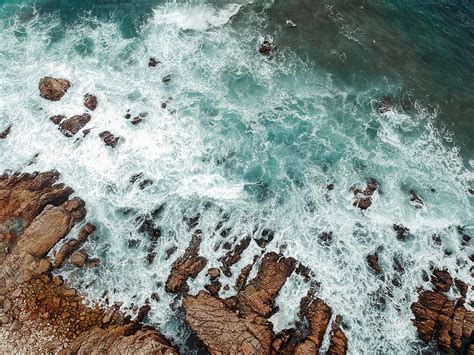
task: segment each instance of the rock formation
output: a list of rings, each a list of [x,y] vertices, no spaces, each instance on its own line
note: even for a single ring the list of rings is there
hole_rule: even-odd
[[[54,101],[58,101],[62,98],[69,88],[70,88],[71,84],[68,80],[64,79],[58,79],[51,77],[47,76],[40,79],[39,86],[40,96],[48,100]]]
[[[121,139],[121,137],[117,137],[114,135],[109,131],[104,131],[100,133],[99,136],[104,142],[107,146],[109,146],[113,148],[115,148],[120,141]]]
[[[369,179],[365,190],[363,191],[359,189],[355,189],[354,188],[353,193],[356,198],[357,199],[353,202],[353,206],[359,207],[360,209],[365,210],[369,208],[371,206],[372,202],[372,196],[374,192],[378,189],[378,182],[374,179]]]
[[[474,326],[474,312],[465,308],[465,298],[468,285],[462,281],[457,279],[453,282],[452,278],[448,272],[444,270],[434,270],[431,280],[434,290],[421,290],[418,300],[411,305],[411,309],[415,317],[413,323],[417,329],[419,338],[424,342],[428,342],[434,339],[441,350],[445,352],[454,351],[458,353],[473,353],[474,349],[472,341]],[[453,298],[447,294],[451,291],[457,296]]]
[[[84,104],[88,109],[92,110],[92,111],[96,109],[98,103],[97,98],[96,96],[90,94],[86,94],[84,97]]]
[[[7,138],[7,137],[10,133],[12,125],[9,125],[7,128],[2,131],[0,131],[0,139],[4,139]]]
[[[141,352],[169,354],[176,354],[174,348],[155,330],[143,328],[141,324],[142,317],[139,310],[137,319],[127,324],[117,309],[90,308],[83,304],[83,297],[77,294],[76,290],[65,286],[61,277],[52,277],[51,270],[62,265],[69,255],[80,246],[95,229],[91,224],[85,224],[76,241],[66,242],[57,254],[54,263],[50,261],[47,255],[55,245],[69,233],[74,226],[86,217],[85,202],[76,197],[69,200],[73,190],[57,182],[59,175],[56,171],[43,173],[4,175],[0,176],[0,303],[1,309],[0,326],[0,335],[5,343],[1,349],[8,352],[21,350],[22,353],[41,353],[54,351],[81,354],[98,352],[117,353],[130,353]]]

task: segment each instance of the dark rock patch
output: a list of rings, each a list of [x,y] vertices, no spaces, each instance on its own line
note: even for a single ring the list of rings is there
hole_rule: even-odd
[[[39,86],[40,96],[48,100],[54,101],[58,101],[62,98],[69,88],[70,88],[71,84],[68,80],[64,79],[58,79],[51,77],[47,76],[40,79]]]

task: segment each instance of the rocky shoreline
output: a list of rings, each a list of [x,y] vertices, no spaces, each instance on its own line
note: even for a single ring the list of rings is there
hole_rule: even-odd
[[[136,309],[136,318],[125,317],[118,306],[91,307],[84,304],[85,296],[67,286],[67,281],[53,273],[69,263],[75,267],[96,267],[101,261],[97,259],[90,259],[82,246],[95,231],[95,226],[87,222],[85,201],[78,197],[73,197],[74,190],[59,182],[59,173],[55,171],[37,173],[10,173],[0,176],[0,350],[4,353],[126,353],[178,354],[179,350],[156,329],[143,325],[143,321],[150,309],[147,303]],[[183,320],[197,337],[200,347],[212,354],[312,354],[323,352],[330,354],[346,354],[351,341],[345,335],[343,318],[331,309],[325,301],[318,296],[318,283],[310,269],[293,258],[274,252],[265,252],[265,247],[274,237],[273,231],[265,229],[259,238],[246,237],[235,246],[229,245],[227,253],[219,259],[221,266],[207,269],[209,283],[195,295],[189,294],[188,280],[195,278],[206,269],[208,260],[199,254],[202,237],[195,218],[188,220],[191,241],[184,253],[175,260],[165,285],[166,292],[176,294],[177,302],[182,301]],[[472,342],[474,319],[470,306],[466,307],[467,292],[473,287],[460,280],[454,279],[444,270],[434,270],[430,279],[434,290],[419,290],[419,299],[411,307],[419,337],[424,342],[436,341],[440,350],[474,354]],[[275,332],[269,318],[279,310],[274,301],[287,280],[295,272],[308,286],[309,292],[300,301],[299,312],[293,328]],[[232,276],[232,266],[240,262],[242,254],[254,240],[263,252],[240,270],[234,286],[235,296],[224,298],[219,296],[222,285],[219,275]],[[86,126],[93,119],[88,112],[67,119],[61,115],[50,117],[52,121],[66,137],[72,137],[82,131],[84,136],[91,132]],[[45,77],[39,83],[40,97],[58,102],[72,85],[68,80]],[[370,208],[373,194],[378,190],[378,181],[370,179],[365,189],[353,188],[353,205],[363,210]],[[141,227],[151,241],[147,260],[152,263],[156,255],[156,241],[161,235],[153,221],[145,218]],[[105,144],[113,148],[123,139],[106,130],[98,134]],[[367,264],[377,275],[383,272],[376,253],[367,257]],[[92,112],[98,105],[97,96],[87,93],[84,97],[84,105]],[[404,240],[410,230],[402,225],[393,225],[398,239]],[[330,243],[332,237],[330,232],[319,237],[326,243]],[[76,239],[69,235],[75,226],[81,227]],[[0,134],[0,139],[8,139],[11,126]],[[412,191],[412,198],[421,207],[424,202]],[[131,178],[132,184],[142,176],[138,174]],[[252,270],[256,270],[256,276],[249,280]],[[138,124],[144,115],[135,117]],[[331,183],[326,189],[331,190],[335,187]],[[152,67],[160,63],[154,59]],[[387,102],[383,110],[390,109]]]

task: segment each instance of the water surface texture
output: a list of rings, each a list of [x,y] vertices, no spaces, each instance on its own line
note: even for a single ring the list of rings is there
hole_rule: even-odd
[[[204,233],[200,254],[209,259],[208,267],[218,266],[225,241],[234,244],[248,235],[258,237],[265,228],[276,232],[266,251],[281,251],[310,267],[321,284],[319,295],[343,318],[350,354],[367,353],[414,354],[432,349],[418,342],[409,306],[416,298],[416,287],[429,287],[422,274],[434,266],[447,268],[453,277],[469,280],[472,245],[462,240],[457,227],[462,226],[471,237],[474,231],[473,195],[474,138],[474,5],[469,1],[244,1],[1,1],[0,15],[0,130],[12,123],[11,135],[0,143],[0,170],[27,171],[58,169],[64,182],[86,201],[89,219],[98,226],[98,234],[85,245],[90,256],[102,259],[99,268],[64,270],[69,281],[97,301],[107,292],[110,301],[124,301],[123,309],[143,302],[157,291],[161,300],[153,303],[148,322],[157,326],[187,353],[197,351],[182,324],[182,313],[170,309],[174,297],[163,290],[172,262],[183,253],[191,237],[186,220],[200,214],[198,227]],[[99,106],[92,114],[91,133],[83,139],[65,138],[50,121],[49,116],[82,114],[84,94],[90,92],[98,96]],[[292,325],[308,285],[294,275],[284,287],[276,300],[281,310],[271,318],[277,331]],[[46,74],[71,80],[73,86],[59,102],[45,101],[38,96],[38,80]],[[352,186],[363,188],[371,177],[380,183],[371,207],[365,211],[353,206]],[[148,238],[138,229],[145,215],[154,221],[161,231],[153,264],[147,261]],[[125,139],[115,150],[105,146],[97,134],[106,129]],[[367,267],[366,256],[377,251],[384,276],[376,277]],[[234,271],[249,263],[261,250],[253,241]],[[257,49],[266,38],[278,45],[270,57],[263,57]],[[377,101],[390,95],[394,109],[380,115],[377,110]],[[128,180],[138,172],[154,183],[142,189]],[[408,240],[398,241],[392,225],[402,224],[410,229]],[[147,113],[142,123],[134,127],[124,117],[128,109],[132,114]],[[204,271],[191,283],[191,294],[201,289],[207,279]],[[412,190],[425,202],[423,208],[416,208],[409,201]],[[322,243],[319,235],[332,232],[332,243]],[[166,260],[166,249],[177,245],[178,251]],[[149,56],[162,62],[154,68],[148,68]],[[129,240],[140,240],[139,246],[129,248]],[[438,246],[431,236],[439,234],[442,243]],[[232,288],[220,295],[232,296]]]

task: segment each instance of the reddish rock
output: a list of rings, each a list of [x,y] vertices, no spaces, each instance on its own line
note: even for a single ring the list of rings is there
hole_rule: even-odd
[[[74,265],[78,267],[83,267],[86,263],[88,260],[88,255],[86,251],[82,250],[80,250],[72,255],[70,259],[70,262]]]
[[[381,98],[378,103],[378,112],[381,114],[383,114],[391,110],[392,102],[391,98],[389,96],[385,96]]]
[[[50,117],[50,119],[54,124],[59,125],[60,123],[65,117],[64,115],[57,115]]]
[[[242,253],[246,250],[250,243],[251,239],[250,237],[246,237],[237,244],[234,249],[226,253],[225,255],[218,260],[222,263],[222,270],[224,274],[229,278],[232,274],[231,269],[230,271],[231,266],[238,262],[241,258]]]
[[[47,100],[56,101],[60,100],[71,86],[71,84],[68,80],[64,79],[58,79],[47,76],[42,78],[39,83],[40,96]]]
[[[220,277],[220,269],[216,268],[212,268],[208,269],[208,275],[211,280],[214,280]]]
[[[431,277],[431,282],[435,287],[438,291],[446,292],[450,289],[453,284],[453,280],[449,273],[445,270],[443,270],[435,269]]]
[[[367,256],[367,260],[368,264],[377,274],[381,273],[381,269],[379,264],[378,261],[378,257],[376,254],[372,254]]]
[[[374,192],[378,189],[378,182],[374,179],[370,178],[368,182],[365,190],[363,192],[359,189],[354,189],[353,192],[357,199],[353,202],[353,206],[358,207],[363,210],[367,209],[371,206],[372,202],[372,196]]]
[[[331,327],[330,340],[330,344],[329,348],[327,352],[328,355],[333,355],[346,354],[348,346],[347,345],[347,338],[340,326],[342,322],[342,316],[337,315]]]
[[[98,103],[97,98],[97,97],[88,93],[84,96],[84,104],[88,109],[92,110],[92,111],[96,109]]]
[[[95,226],[89,223],[88,223],[82,227],[80,231],[77,239],[69,240],[62,245],[59,251],[55,256],[54,267],[62,267],[69,256],[81,247],[82,245],[87,239],[95,230]]]
[[[99,136],[104,142],[107,146],[109,146],[113,148],[115,148],[117,145],[122,139],[121,137],[117,137],[112,134],[112,133],[108,131],[104,131],[100,133]]]
[[[188,290],[187,282],[188,278],[194,278],[203,270],[207,263],[207,259],[199,255],[199,249],[201,242],[201,233],[195,232],[189,245],[184,254],[173,263],[171,272],[166,282],[165,289],[167,292],[176,293]]]
[[[12,125],[9,125],[5,130],[1,131],[0,132],[0,139],[5,139],[10,134]]]
[[[60,130],[65,136],[70,137],[74,136],[77,133],[89,123],[91,119],[91,117],[89,114],[85,113],[86,114],[72,116],[69,119],[63,120],[59,123],[59,128]]]
[[[200,339],[211,354],[220,354],[224,353],[235,354],[239,353],[246,354],[269,354],[272,335],[272,326],[267,320],[254,314],[245,316],[237,314],[220,299],[202,291],[195,296],[186,296],[183,301],[183,305],[185,310],[185,319],[187,323]]]

